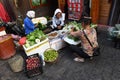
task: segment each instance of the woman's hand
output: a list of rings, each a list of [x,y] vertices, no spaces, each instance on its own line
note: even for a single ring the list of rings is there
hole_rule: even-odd
[[[63,27],[59,26],[56,28],[60,29]]]
[[[74,32],[70,32],[70,35],[73,36],[74,36]]]
[[[72,27],[71,26],[71,31],[69,32],[74,32],[74,29],[76,28]]]
[[[38,27],[38,23],[34,25],[36,26],[34,27]]]

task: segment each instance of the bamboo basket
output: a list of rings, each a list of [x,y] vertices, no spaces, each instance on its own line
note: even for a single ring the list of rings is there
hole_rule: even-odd
[[[11,36],[12,35],[7,35],[3,36],[0,36],[0,59],[7,59],[14,55],[16,51],[15,48],[15,44],[14,46],[13,40]]]
[[[47,63],[56,63],[58,60],[59,55],[58,50],[57,52],[56,50],[52,48],[48,48],[48,49],[47,48],[44,53],[45,54],[45,52],[49,51],[49,50],[53,50],[56,51],[57,57],[55,57],[57,58],[52,61],[46,60],[44,61]],[[45,56],[45,55],[44,55],[44,56]]]

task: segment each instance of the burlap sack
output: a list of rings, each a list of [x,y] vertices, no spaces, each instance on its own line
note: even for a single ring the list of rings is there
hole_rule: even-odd
[[[8,60],[9,65],[13,72],[19,72],[23,70],[23,66],[24,62],[23,57],[19,55],[17,55]]]

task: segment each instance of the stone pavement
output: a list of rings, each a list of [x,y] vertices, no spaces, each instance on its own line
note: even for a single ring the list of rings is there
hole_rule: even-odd
[[[60,53],[58,60],[55,64],[46,64],[46,65],[43,69],[44,71],[42,75],[36,76],[32,78],[27,78],[25,74],[24,75],[24,71],[16,73],[12,72],[7,62],[9,60],[0,60],[0,80],[120,80],[120,49],[117,49],[113,48],[113,42],[109,40],[107,40],[107,36],[106,27],[104,30],[103,26],[101,30],[101,28],[99,29],[98,40],[101,47],[101,55],[99,56],[94,57],[94,59],[92,60],[87,59],[84,63],[81,63],[73,61],[75,55],[73,55],[69,48],[70,47],[65,47],[65,48],[59,51],[59,55]],[[23,51],[18,51],[17,54],[25,53]]]

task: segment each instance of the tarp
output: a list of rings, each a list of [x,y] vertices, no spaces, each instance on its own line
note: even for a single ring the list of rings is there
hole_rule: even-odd
[[[9,22],[10,20],[10,18],[8,14],[4,8],[1,2],[0,4],[0,18],[5,22]]]

